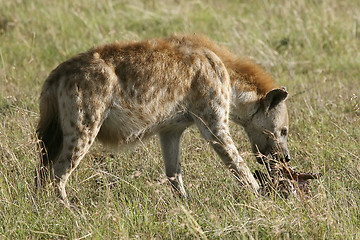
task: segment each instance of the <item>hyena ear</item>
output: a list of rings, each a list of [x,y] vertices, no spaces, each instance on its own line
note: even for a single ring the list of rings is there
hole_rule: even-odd
[[[265,109],[265,111],[267,111],[271,109],[281,102],[285,100],[287,98],[288,94],[285,87],[281,88],[274,89],[268,92],[264,98],[263,101]]]

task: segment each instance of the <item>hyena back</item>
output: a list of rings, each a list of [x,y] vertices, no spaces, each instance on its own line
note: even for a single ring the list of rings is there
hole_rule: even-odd
[[[276,152],[279,148],[287,157],[288,153],[284,133],[288,126],[286,106],[284,101],[288,92],[277,87],[273,80],[260,68],[249,60],[238,58],[202,36],[175,36],[165,39],[146,40],[139,42],[117,43],[96,47],[61,64],[53,71],[44,83],[40,99],[40,119],[37,131],[42,146],[42,159],[39,174],[39,182],[42,186],[48,176],[52,179],[61,198],[67,202],[65,187],[68,178],[93,143],[96,138],[105,145],[116,147],[126,146],[158,133],[164,160],[166,174],[174,189],[182,195],[187,196],[182,181],[180,161],[180,138],[185,129],[194,123],[198,127],[203,137],[208,141],[227,167],[231,170],[242,185],[257,191],[259,186],[246,164],[240,156],[229,133],[228,123],[229,118],[242,125],[249,136],[254,151],[266,154]]]

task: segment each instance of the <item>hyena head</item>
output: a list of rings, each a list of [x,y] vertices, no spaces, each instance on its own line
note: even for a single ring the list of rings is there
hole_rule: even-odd
[[[250,140],[253,152],[256,154],[256,158],[259,163],[263,163],[263,160],[270,154],[277,159],[288,161],[290,160],[290,156],[287,144],[287,138],[289,126],[289,122],[287,108],[285,101],[287,97],[288,93],[285,89],[281,88],[278,89],[274,89],[270,91],[259,101],[257,111],[252,115],[251,120],[244,126],[247,134]]]

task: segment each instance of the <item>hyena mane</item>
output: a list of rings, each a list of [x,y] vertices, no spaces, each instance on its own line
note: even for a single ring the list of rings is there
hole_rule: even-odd
[[[258,65],[248,58],[244,57],[240,57],[232,53],[226,48],[217,44],[213,41],[210,40],[207,36],[199,34],[195,34],[193,35],[174,35],[168,39],[171,41],[175,41],[179,42],[179,45],[188,45],[196,48],[203,47],[208,49],[215,53],[223,62],[229,74],[231,83],[234,88],[239,92],[244,91],[256,91],[259,96],[264,96],[271,90],[279,87],[271,76]]]

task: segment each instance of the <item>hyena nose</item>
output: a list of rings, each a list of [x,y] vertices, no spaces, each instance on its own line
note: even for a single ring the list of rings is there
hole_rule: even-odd
[[[290,154],[288,154],[283,157],[285,157],[285,161],[288,162],[291,160]]]

